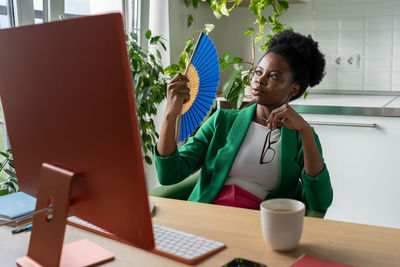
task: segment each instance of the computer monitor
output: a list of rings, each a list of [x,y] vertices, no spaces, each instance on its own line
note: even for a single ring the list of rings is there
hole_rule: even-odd
[[[21,190],[40,199],[40,191],[45,189],[38,187],[40,177],[50,195],[43,196],[46,200],[57,189],[73,201],[69,204],[69,212],[106,230],[117,235],[124,241],[144,249],[154,249],[153,234],[147,194],[138,126],[122,18],[121,14],[108,14],[0,30],[0,94],[19,184]],[[47,224],[49,225],[60,219],[65,230],[65,214],[56,212],[60,205],[56,200],[52,201],[54,210],[54,219]],[[34,236],[46,235],[46,231],[37,234],[35,216],[31,242]],[[54,185],[50,185],[56,178],[67,182],[63,185],[57,181]],[[67,188],[70,177],[73,181],[70,194]],[[46,242],[53,242],[49,236]],[[64,229],[60,236],[64,237]]]

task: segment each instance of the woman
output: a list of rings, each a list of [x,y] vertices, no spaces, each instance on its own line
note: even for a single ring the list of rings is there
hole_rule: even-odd
[[[319,83],[324,75],[325,61],[324,57],[318,49],[318,44],[309,37],[296,33],[285,31],[276,35],[271,39],[268,52],[263,56],[255,69],[251,82],[253,105],[239,111],[218,109],[199,129],[195,136],[190,138],[178,151],[175,144],[175,123],[184,103],[189,100],[189,90],[186,85],[188,78],[178,73],[168,86],[167,105],[159,141],[155,148],[155,161],[160,184],[167,185],[179,182],[201,167],[201,173],[198,181],[188,200],[193,201],[257,209],[263,200],[280,197],[298,199],[304,202],[307,208],[320,211],[326,211],[332,201],[332,191],[329,174],[322,157],[322,152],[318,137],[308,123],[295,111],[287,103],[301,96],[309,86],[313,86]]]

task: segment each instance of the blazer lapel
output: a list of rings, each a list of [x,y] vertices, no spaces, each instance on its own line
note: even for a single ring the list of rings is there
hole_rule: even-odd
[[[227,141],[224,147],[218,152],[215,164],[212,181],[213,185],[219,189],[221,188],[229,172],[244,139],[247,133],[250,124],[254,115],[256,108],[256,104],[251,106],[240,111],[239,112],[227,136]]]

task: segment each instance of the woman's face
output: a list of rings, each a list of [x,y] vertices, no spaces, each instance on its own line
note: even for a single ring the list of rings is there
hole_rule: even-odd
[[[278,54],[272,52],[265,55],[261,60],[256,68],[255,67],[254,75],[251,81],[252,96],[253,100],[258,104],[274,108],[278,107],[288,102],[291,97],[297,94],[300,87],[297,83],[293,82],[293,74],[290,69],[289,65],[285,58]]]

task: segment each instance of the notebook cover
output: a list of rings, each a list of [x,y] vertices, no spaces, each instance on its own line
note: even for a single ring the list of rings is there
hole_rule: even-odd
[[[35,210],[36,198],[33,197],[23,192],[19,192],[11,194],[0,196],[0,219],[7,220],[11,220],[25,215],[31,213]]]
[[[304,254],[299,258],[292,264],[291,263],[290,267],[325,267],[323,266],[332,267],[351,267],[352,265],[345,264],[329,260],[323,259],[308,255]]]

